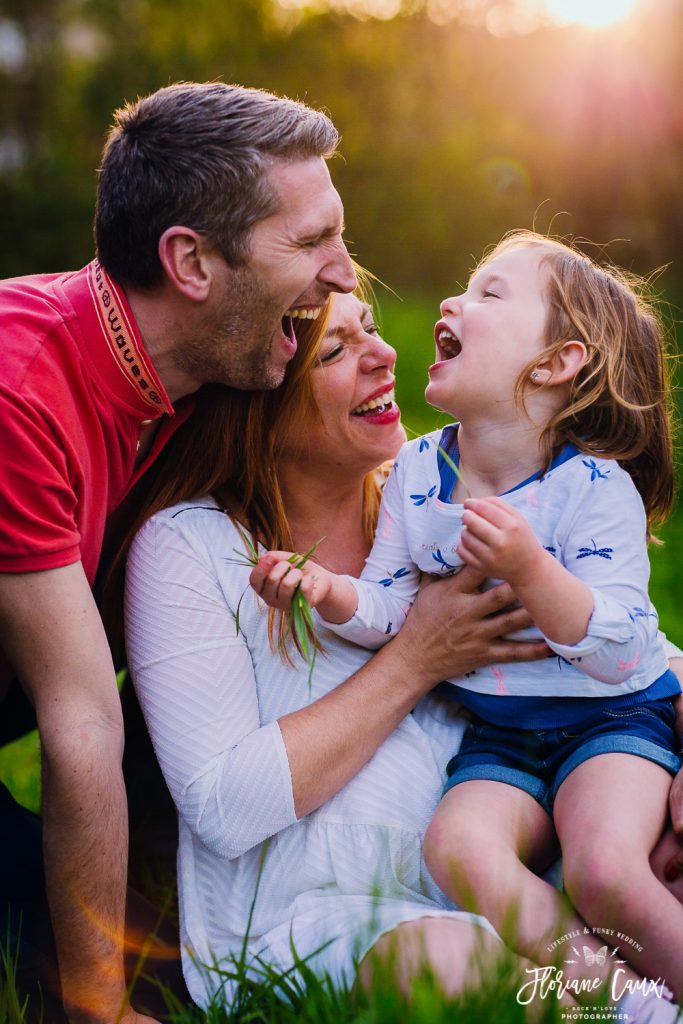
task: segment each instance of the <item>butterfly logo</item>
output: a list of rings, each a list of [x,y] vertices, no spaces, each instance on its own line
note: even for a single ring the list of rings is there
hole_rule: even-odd
[[[596,965],[601,966],[606,963],[607,955],[607,946],[605,945],[595,952],[591,951],[588,947],[584,946],[583,949],[584,962],[588,966]]]
[[[610,961],[616,964],[622,964],[626,961],[617,958],[618,947],[608,952],[608,946],[604,944],[601,948],[594,952],[588,947],[583,945],[583,956],[574,946],[570,947],[578,959],[569,959],[564,962],[571,964],[579,962],[582,958],[585,966],[603,966],[607,961],[609,956]]]

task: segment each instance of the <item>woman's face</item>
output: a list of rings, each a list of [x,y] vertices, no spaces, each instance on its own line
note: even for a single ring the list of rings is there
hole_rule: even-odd
[[[350,294],[333,295],[327,330],[322,340],[317,364],[312,371],[312,390],[319,413],[313,414],[302,438],[312,461],[364,473],[396,455],[406,436],[400,423],[400,411],[394,400],[395,349],[382,340],[374,323],[371,307]]]

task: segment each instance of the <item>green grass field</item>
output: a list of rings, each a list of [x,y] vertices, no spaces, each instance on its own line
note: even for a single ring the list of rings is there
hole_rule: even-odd
[[[349,992],[337,992],[305,970],[305,982],[299,986],[287,977],[266,972],[260,985],[245,983],[240,1003],[231,1010],[217,1007],[205,1014],[194,1009],[175,1006],[171,1019],[179,1024],[244,1024],[248,1022],[344,1024],[381,1024],[398,1021],[408,1024],[452,1024],[495,1021],[499,1024],[515,1024],[524,1020],[522,1008],[515,1002],[509,975],[504,968],[488,984],[454,1002],[443,999],[428,978],[417,984],[411,1004],[402,1001],[391,985],[381,984],[372,993],[354,1000]],[[429,408],[423,401],[427,365],[433,360],[432,328],[439,311],[437,303],[381,297],[383,336],[399,350],[397,397],[407,426],[415,432],[427,431],[445,423],[447,417]],[[678,508],[660,534],[664,546],[651,548],[652,575],[651,594],[660,614],[661,625],[673,641],[683,644],[683,629],[679,624],[683,574],[683,512]],[[38,811],[40,803],[39,768],[39,744],[35,733],[0,751],[0,778],[24,805]],[[0,963],[0,1024],[20,1024],[25,1018],[19,1001],[13,996],[11,980],[3,982]],[[561,1020],[555,1001],[547,1000],[540,1022]]]

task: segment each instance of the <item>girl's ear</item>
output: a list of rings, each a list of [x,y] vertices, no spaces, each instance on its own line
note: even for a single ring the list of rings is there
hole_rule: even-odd
[[[587,350],[583,341],[574,339],[566,342],[548,359],[537,364],[529,376],[532,382],[539,385],[552,386],[566,383],[573,380],[587,359]]]

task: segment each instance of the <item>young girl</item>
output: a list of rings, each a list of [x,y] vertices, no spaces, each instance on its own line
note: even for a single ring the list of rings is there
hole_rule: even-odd
[[[649,526],[669,513],[674,492],[663,337],[658,321],[620,275],[553,240],[519,231],[504,239],[476,270],[462,296],[444,300],[435,332],[438,359],[430,369],[426,400],[458,419],[458,423],[404,445],[385,488],[377,538],[360,580],[337,576],[310,562],[301,571],[286,564],[287,553],[271,552],[260,561],[280,587],[278,607],[286,608],[297,584],[330,626],[357,643],[377,648],[400,629],[423,572],[449,574],[466,564],[490,578],[508,581],[554,654],[533,665],[493,665],[451,681],[470,722],[461,747],[449,765],[445,794],[427,833],[424,856],[436,881],[457,903],[485,915],[518,951],[538,964],[556,965],[559,951],[565,978],[606,977],[627,958],[639,972],[683,994],[683,908],[652,874],[648,858],[666,823],[670,778],[679,768],[672,699],[681,690],[657,637],[657,615],[647,595]],[[564,896],[533,873],[553,860],[557,835],[561,841],[565,890],[583,920],[570,916]],[[674,1020],[674,1007],[658,1002],[651,1020]],[[557,942],[575,930],[574,942]],[[606,956],[604,942],[619,950]]]

